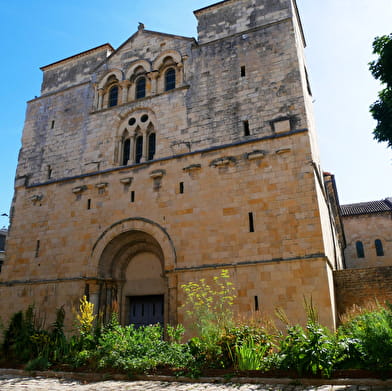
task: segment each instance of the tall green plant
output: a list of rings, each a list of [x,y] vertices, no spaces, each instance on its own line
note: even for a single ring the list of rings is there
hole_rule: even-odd
[[[299,325],[290,325],[286,315],[281,311],[276,312],[278,316],[287,326],[287,336],[281,335],[278,352],[279,360],[279,365],[281,369],[295,369],[300,375],[308,373],[330,377],[334,368],[339,358],[339,345],[336,338],[336,335],[327,328],[321,325],[318,320],[318,313],[313,305],[312,300],[308,301],[304,298],[304,305],[307,316],[307,323],[305,328]]]
[[[218,368],[224,367],[227,360],[224,356],[224,349],[219,343],[227,329],[234,325],[232,308],[234,299],[234,288],[227,270],[222,270],[221,275],[213,277],[213,285],[208,284],[205,279],[182,285],[186,298],[184,306],[188,319],[199,336],[189,341],[189,346],[198,366]]]
[[[240,370],[259,370],[264,369],[264,358],[269,348],[268,344],[256,344],[253,338],[249,338],[241,344],[235,346],[235,350],[237,365]]]
[[[185,292],[186,298],[184,306],[187,315],[200,337],[206,341],[213,343],[222,335],[225,329],[233,326],[233,312],[232,307],[235,296],[234,293],[235,289],[229,275],[228,270],[223,270],[220,275],[213,278],[213,285],[208,284],[204,278],[197,282],[190,282],[181,286]]]

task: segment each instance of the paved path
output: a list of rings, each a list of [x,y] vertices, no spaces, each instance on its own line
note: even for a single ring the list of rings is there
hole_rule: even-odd
[[[204,391],[392,391],[392,386],[383,386],[339,385],[309,386],[287,385],[243,384],[186,383],[153,381],[104,381],[93,383],[87,383],[71,380],[36,377],[36,378],[13,375],[0,374],[0,390],[3,391],[101,391]]]

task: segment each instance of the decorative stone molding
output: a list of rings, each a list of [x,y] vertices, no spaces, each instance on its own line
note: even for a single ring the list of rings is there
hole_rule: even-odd
[[[150,178],[154,179],[161,178],[162,178],[164,174],[165,176],[165,170],[155,170],[150,173]]]
[[[172,151],[173,155],[177,155],[190,152],[191,150],[191,143],[189,142],[177,142],[171,144],[170,147]]]
[[[132,181],[133,181],[133,177],[124,177],[126,178],[121,178],[120,180],[120,184],[121,183],[125,185],[131,185]]]
[[[216,167],[220,167],[228,165],[231,163],[235,163],[236,161],[237,160],[233,157],[221,157],[223,158],[218,158],[213,160],[210,162],[210,166]]]
[[[253,160],[260,159],[264,158],[266,154],[266,152],[261,150],[255,150],[251,152],[246,154],[246,158],[249,160]]]
[[[33,203],[34,201],[34,203],[42,200],[43,196],[42,194],[35,194],[37,195],[30,196],[29,198]]]
[[[279,149],[274,152],[278,155],[284,154],[290,152],[291,152],[291,148],[281,148],[283,149]]]
[[[286,116],[282,117],[276,118],[270,121],[270,125],[272,130],[275,134],[285,133],[289,132],[295,128],[297,121],[297,119],[293,116]]]
[[[72,191],[74,194],[78,194],[86,190],[87,190],[87,186],[83,185],[83,186],[74,187],[72,190]]]
[[[102,182],[103,183],[99,183],[95,184],[95,187],[99,189],[103,189],[107,187],[108,185],[108,183]]]
[[[187,172],[199,170],[201,169],[201,164],[193,164],[183,168],[183,171]]]

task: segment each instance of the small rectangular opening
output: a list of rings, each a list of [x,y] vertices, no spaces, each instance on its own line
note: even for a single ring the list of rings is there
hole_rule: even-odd
[[[36,258],[39,257],[40,244],[40,240],[38,240],[36,241],[35,256]]]
[[[241,77],[245,77],[246,75],[246,70],[245,66],[241,66]]]
[[[87,202],[87,209],[90,210],[91,208],[91,199],[88,199]]]
[[[247,120],[243,121],[243,126],[244,136],[248,136],[250,135],[249,122],[250,121]]]
[[[254,307],[255,311],[259,311],[259,305],[258,296],[254,296]]]
[[[248,213],[249,223],[249,232],[254,232],[254,220],[253,213],[251,212]]]
[[[179,193],[182,194],[184,193],[184,182],[180,182],[179,185]]]
[[[55,125],[55,120],[52,120],[51,125],[51,129],[53,129]]]
[[[47,170],[47,179],[51,179],[52,173],[52,169],[50,165],[48,165]]]
[[[130,201],[133,203],[135,200],[135,191],[131,191]]]

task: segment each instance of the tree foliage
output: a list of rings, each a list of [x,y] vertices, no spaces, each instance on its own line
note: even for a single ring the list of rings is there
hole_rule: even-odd
[[[392,34],[376,37],[373,43],[373,54],[377,54],[378,58],[370,63],[369,66],[372,75],[386,87],[379,92],[377,101],[370,106],[370,111],[373,117],[377,122],[376,128],[373,130],[374,138],[379,142],[388,142],[388,147],[392,148]]]

